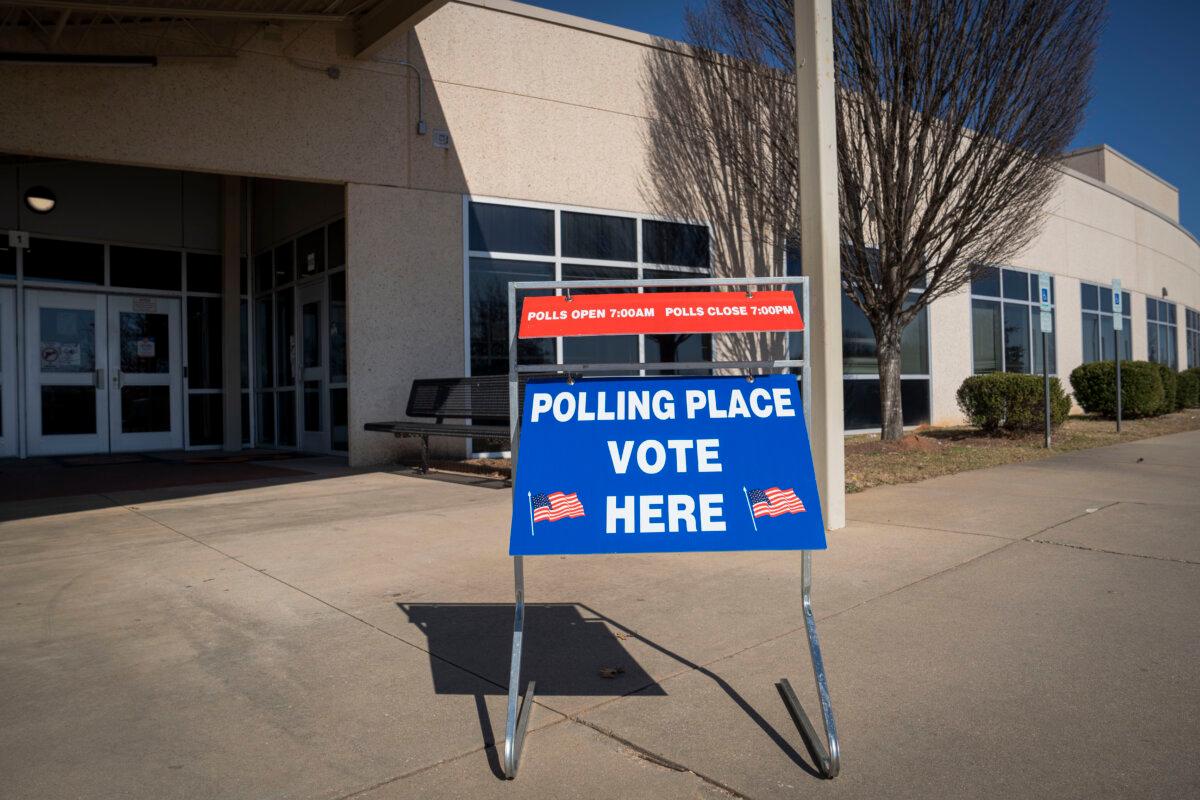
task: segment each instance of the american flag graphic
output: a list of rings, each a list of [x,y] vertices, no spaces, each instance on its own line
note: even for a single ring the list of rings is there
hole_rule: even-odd
[[[802,502],[797,496],[793,489],[781,490],[777,486],[765,489],[748,489],[747,494],[754,517],[775,517],[785,514],[793,514],[802,512],[806,510]]]
[[[539,493],[531,495],[530,500],[533,522],[550,521],[558,521],[565,518],[585,517],[583,506],[576,493],[553,492],[548,494]]]

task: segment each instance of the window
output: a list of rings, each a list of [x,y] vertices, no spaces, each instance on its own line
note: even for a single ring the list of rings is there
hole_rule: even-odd
[[[1188,368],[1200,368],[1200,312],[1190,309],[1185,309],[1186,337],[1186,359]]]
[[[242,303],[243,319],[250,311],[254,353],[253,370],[245,360],[241,366],[245,408],[253,410],[255,443],[288,447],[298,446],[297,425],[309,433],[322,433],[326,408],[328,412],[329,449],[346,452],[349,438],[348,420],[347,303],[345,218],[339,218],[261,250],[249,261],[254,299]],[[323,279],[325,292],[324,312],[316,313],[318,302],[300,303],[300,287],[318,287]],[[304,379],[303,370],[326,367],[325,380]],[[255,401],[248,398],[250,384],[254,387]],[[327,343],[329,364],[322,364]],[[299,339],[295,327],[301,325]]]
[[[565,211],[562,214],[562,254],[567,257],[627,261],[636,261],[636,219]]]
[[[473,202],[468,207],[469,246],[472,251],[502,252],[549,256],[555,253],[554,214],[552,210]]]
[[[843,332],[843,373],[844,425],[846,430],[874,429],[882,426],[876,338],[869,321],[848,295],[843,294],[842,304]],[[901,400],[904,425],[910,426],[927,423],[930,418],[930,382],[928,316],[927,309],[922,309],[902,333],[901,350]],[[920,296],[919,290],[909,293],[909,306]]]
[[[112,245],[109,249],[110,269],[110,282],[112,286],[144,289],[177,291],[181,290],[181,273],[182,257],[180,252],[176,251]]]
[[[1177,321],[1175,304],[1148,297],[1146,302],[1147,310],[1148,361],[1165,365],[1174,370],[1178,367],[1177,340]]]
[[[632,215],[469,201],[465,215],[469,248],[466,264],[470,371],[472,375],[507,374],[508,365],[508,283],[516,281],[706,277],[709,273],[709,232],[705,226],[647,219]],[[676,337],[632,336],[519,340],[522,363],[563,363],[568,362],[623,363],[708,360],[711,353],[710,336]],[[518,296],[518,314],[523,300],[524,294]]]
[[[643,245],[643,261],[647,263],[707,268],[709,264],[709,231],[706,226],[651,220],[646,220],[642,223]]]
[[[842,295],[842,325],[844,428],[848,432],[881,428],[881,416],[876,339],[872,327],[863,313],[847,294]],[[930,418],[930,359],[928,310],[922,309],[901,335],[901,401],[904,426],[912,426],[929,423]],[[785,252],[785,266],[788,276],[801,276],[800,253],[790,246]],[[798,335],[789,341],[789,357],[802,358],[802,338]],[[925,285],[923,279],[909,295],[908,306],[917,300]],[[797,288],[797,303],[802,302]]]
[[[188,253],[186,257],[187,277],[187,291],[218,294],[222,293],[223,275],[222,257],[216,254],[194,253]],[[241,290],[241,295],[246,293],[244,285]]]
[[[99,244],[33,237],[24,255],[24,276],[26,280],[40,280],[95,284],[103,284],[105,280],[105,260],[104,245]]]
[[[1111,287],[1081,282],[1082,334],[1083,363],[1115,359],[1115,350]],[[1131,298],[1129,292],[1122,292],[1122,329],[1116,338],[1120,344],[1120,357],[1124,360],[1132,360]]]
[[[995,372],[1038,373],[1043,371],[1042,335],[1040,325],[1040,304],[1038,300],[1038,274],[1010,268],[983,267],[971,280],[973,370],[975,374]],[[1056,373],[1056,350],[1054,333],[1046,336],[1049,373]],[[1056,295],[1054,278],[1051,277],[1051,313],[1053,319]]]

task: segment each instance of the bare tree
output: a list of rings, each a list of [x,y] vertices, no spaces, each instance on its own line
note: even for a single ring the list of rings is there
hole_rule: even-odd
[[[901,398],[901,339],[904,328],[933,300],[960,290],[978,266],[1010,261],[1036,237],[1059,176],[1057,164],[1083,119],[1094,50],[1104,11],[1104,0],[834,0],[842,280],[844,293],[861,309],[874,330],[880,379],[882,439],[898,439],[903,433]],[[686,175],[674,174],[668,187],[655,175],[651,192],[661,207],[723,220],[722,228],[750,229],[757,239],[779,242],[798,231],[794,138],[788,126],[795,119],[793,10],[791,0],[710,0],[704,11],[688,16],[689,60],[652,61],[648,86],[672,84],[671,101],[656,107],[648,138],[656,169],[686,154],[695,159],[706,153],[720,165],[720,183],[693,164]],[[694,201],[730,193],[730,181],[755,200],[734,208]],[[733,248],[718,252],[736,269]],[[680,189],[683,177],[701,188]],[[671,136],[672,143],[656,153],[655,146]]]

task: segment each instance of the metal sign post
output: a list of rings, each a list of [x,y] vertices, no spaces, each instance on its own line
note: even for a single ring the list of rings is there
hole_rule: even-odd
[[[1121,366],[1121,332],[1123,328],[1123,300],[1122,287],[1120,279],[1114,279],[1112,283],[1112,296],[1114,347],[1116,393],[1115,400],[1116,422],[1116,432],[1121,433],[1122,417],[1122,389]]]
[[[1048,450],[1051,446],[1051,432],[1052,418],[1049,373],[1049,352],[1048,347],[1049,337],[1053,331],[1053,326],[1051,276],[1046,272],[1038,272],[1039,282],[1040,326],[1042,340],[1043,382],[1044,406],[1044,447]]]
[[[778,286],[803,289],[802,308],[797,309],[790,293],[760,293],[786,297],[793,315],[808,319],[808,278],[802,277],[510,282],[509,286],[509,389],[515,509],[509,547],[514,559],[515,607],[503,765],[506,778],[516,776],[534,700],[535,683],[530,681],[522,699],[519,693],[525,613],[523,554],[605,552],[674,552],[690,550],[801,549],[800,585],[805,628],[827,743],[821,740],[786,678],[776,684],[823,777],[834,778],[840,770],[839,744],[811,602],[812,570],[809,546],[824,547],[824,532],[809,453],[796,457],[794,436],[746,437],[746,427],[759,424],[803,435],[809,413],[810,367],[808,332],[803,329],[804,358],[675,362],[521,364],[517,339],[528,322],[531,337],[550,336],[563,319],[581,320],[574,335],[629,335],[629,315],[664,305],[671,292],[622,296],[645,299],[644,308],[603,309],[595,301],[572,303],[571,291],[602,289],[626,292],[657,288],[710,290],[702,307],[662,309],[654,324],[692,334],[721,331],[779,332],[798,328],[772,327],[769,320],[776,307],[754,293],[758,287]],[[589,445],[578,452],[572,475],[587,481],[591,464],[599,457],[627,480],[654,482],[659,487],[681,485],[707,486],[745,474],[739,467],[709,469],[717,455],[715,439],[695,439],[690,451],[684,439],[669,439],[670,463],[679,466],[690,456],[702,475],[658,474],[666,456],[649,456],[640,444],[634,460],[632,442],[604,441],[614,418],[653,434],[666,429],[689,432],[712,421],[699,418],[706,402],[710,419],[720,419],[731,435],[720,455],[738,465],[746,463],[746,450],[755,450],[755,461],[808,471],[795,484],[815,513],[806,515],[803,499],[790,490],[736,488],[737,501],[750,505],[735,522],[733,505],[718,507],[727,512],[729,541],[712,544],[727,531],[726,523],[704,515],[715,494],[699,494],[696,507],[683,495],[668,494],[665,518],[661,495],[607,497],[607,514],[585,517],[583,503],[594,509],[592,496],[582,492],[539,494],[549,488],[533,484],[553,473],[542,452],[561,435]],[[631,387],[651,381],[664,388],[653,390],[656,422],[645,416],[634,417]],[[652,538],[663,531],[663,518],[683,527],[672,537],[697,536],[695,547],[655,546]],[[604,378],[595,376],[631,371],[702,371],[711,377]],[[625,533],[630,533],[637,513],[637,533],[615,549],[597,549],[597,542],[618,540],[602,526],[623,523]],[[534,531],[539,524],[576,532],[552,545]],[[799,417],[789,399],[798,392],[795,382],[767,376],[752,389],[755,376],[800,373]],[[556,292],[527,305],[518,326],[518,292]],[[529,426],[529,466],[517,471],[522,427]],[[526,387],[527,407],[523,409],[519,379],[536,374],[559,380],[532,382]],[[791,539],[797,546],[775,546],[786,539],[788,523],[810,538]],[[719,408],[720,391],[749,400]],[[760,544],[742,547],[736,536],[746,536],[752,525]],[[647,474],[623,475],[636,462]],[[628,405],[603,405],[615,395]],[[768,522],[781,524],[768,533],[760,526]],[[668,401],[682,413],[665,413]],[[678,321],[693,314],[704,320]],[[720,386],[721,390],[691,387]]]

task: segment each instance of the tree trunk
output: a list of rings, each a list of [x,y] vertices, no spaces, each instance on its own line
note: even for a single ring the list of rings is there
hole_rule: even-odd
[[[881,325],[876,331],[877,353],[880,381],[881,441],[896,441],[904,436],[901,394],[901,329],[897,324],[889,322]]]

